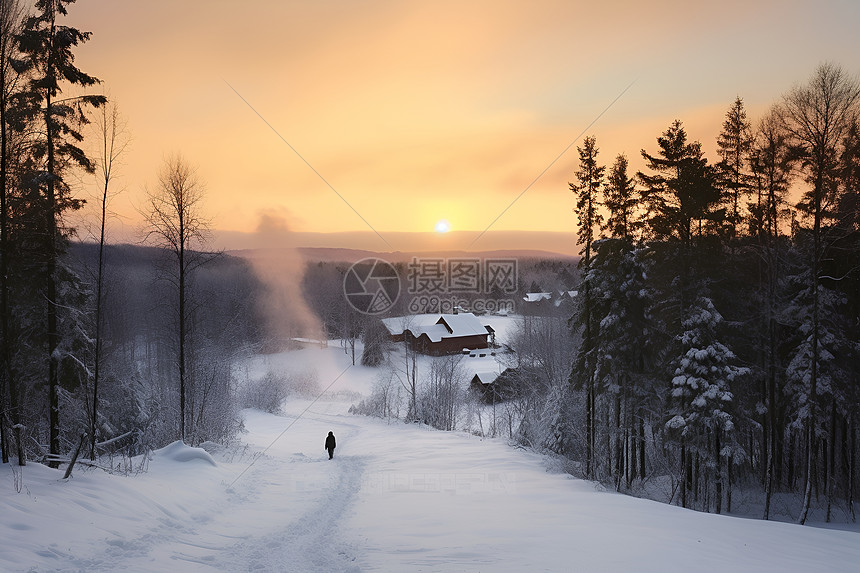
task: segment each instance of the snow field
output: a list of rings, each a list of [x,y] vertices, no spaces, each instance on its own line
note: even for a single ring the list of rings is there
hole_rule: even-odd
[[[175,443],[154,453],[145,472],[125,477],[77,467],[72,479],[63,482],[61,472],[33,463],[22,469],[2,465],[0,505],[0,571],[44,572],[55,571],[273,571],[320,572],[395,571],[474,571],[501,572],[544,571],[779,572],[857,571],[860,560],[859,530],[838,530],[706,514],[604,491],[601,486],[547,470],[547,460],[538,454],[509,446],[505,441],[346,414],[355,394],[368,395],[378,370],[355,366],[339,345],[255,358],[247,367],[249,379],[271,371],[316,371],[320,390],[330,387],[320,399],[290,399],[279,416],[243,410],[247,451],[207,446],[209,453]],[[330,461],[322,446],[329,430],[337,436],[335,459]]]

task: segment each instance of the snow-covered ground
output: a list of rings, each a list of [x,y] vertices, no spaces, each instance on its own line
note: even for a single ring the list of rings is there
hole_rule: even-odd
[[[860,566],[860,530],[831,529],[706,514],[608,492],[595,484],[548,471],[541,455],[511,447],[503,441],[350,415],[351,395],[369,393],[376,371],[355,365],[338,345],[258,358],[247,366],[249,376],[267,370],[317,371],[320,390],[332,384],[322,399],[289,400],[282,416],[244,410],[246,449],[226,450],[207,445],[208,452],[175,444],[154,453],[144,472],[124,477],[79,467],[71,480],[61,481],[62,473],[34,463],[20,469],[5,464],[0,471],[0,571],[493,571],[781,571],[857,571]],[[329,461],[322,444],[329,430],[339,441],[334,460]]]

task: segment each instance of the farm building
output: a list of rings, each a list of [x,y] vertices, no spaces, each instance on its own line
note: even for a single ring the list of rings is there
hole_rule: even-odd
[[[488,339],[493,331],[490,327],[482,325],[479,319],[472,313],[454,313],[456,314],[417,315],[389,318],[382,320],[390,335],[392,342],[407,342],[411,349],[424,354],[435,355],[457,354],[466,349],[484,349],[489,347]]]
[[[480,396],[484,402],[489,404],[508,400],[516,396],[525,388],[530,388],[534,386],[536,380],[540,380],[540,373],[532,367],[512,367],[504,369],[501,373],[489,371],[476,372],[471,379],[470,386],[473,392]]]
[[[577,296],[578,292],[574,290],[561,290],[550,292],[528,292],[523,297],[520,306],[521,313],[525,315],[543,315],[551,313],[556,309],[565,305],[570,305]]]

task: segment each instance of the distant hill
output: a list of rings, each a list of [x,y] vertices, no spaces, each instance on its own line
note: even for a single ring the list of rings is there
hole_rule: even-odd
[[[411,261],[414,257],[459,258],[504,258],[576,261],[579,257],[544,250],[530,249],[507,249],[480,251],[446,250],[434,251],[404,251],[382,252],[369,250],[327,247],[267,247],[224,251],[225,255],[248,260],[269,259],[275,257],[289,259],[293,261],[303,260],[309,262],[340,262],[353,263],[366,258],[378,258],[394,263]],[[151,266],[158,259],[164,257],[164,251],[156,247],[128,244],[105,245],[113,264],[128,265],[146,264]],[[98,252],[98,244],[90,242],[75,242],[70,243],[69,254],[92,265],[97,258]]]
[[[298,247],[294,250],[305,260],[309,262],[342,262],[353,263],[366,258],[379,258],[393,263],[400,262],[410,262],[414,257],[461,258],[509,258],[524,259],[577,260],[579,257],[541,250],[519,249],[509,249],[482,251],[476,252],[459,250],[392,252],[379,252],[367,250],[356,249],[321,247]],[[264,259],[284,253],[285,248],[262,248],[258,249],[244,249],[227,251],[228,254],[248,259]]]
[[[209,248],[237,251],[265,249],[277,246],[283,247],[341,249],[380,253],[388,252],[417,253],[459,252],[463,250],[488,252],[501,251],[534,251],[540,253],[560,253],[574,256],[578,253],[577,238],[575,232],[525,231],[500,231],[490,230],[482,234],[476,231],[452,231],[444,234],[424,232],[385,232],[382,236],[370,231],[335,232],[329,233],[301,232],[277,229],[273,231],[251,232],[215,231]]]

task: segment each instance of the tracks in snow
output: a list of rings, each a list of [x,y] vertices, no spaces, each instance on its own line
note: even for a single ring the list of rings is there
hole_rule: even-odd
[[[364,463],[359,457],[340,456],[331,461],[319,462],[336,468],[336,479],[330,481],[322,492],[322,496],[300,516],[283,529],[272,534],[238,543],[231,549],[230,562],[219,567],[226,571],[244,570],[248,571],[323,572],[347,572],[360,570],[354,565],[358,548],[341,543],[339,525],[348,507],[360,488],[363,479]]]
[[[67,559],[68,566],[54,571],[150,571],[152,564],[169,559],[175,563],[175,571],[346,572],[360,571],[357,563],[360,548],[342,541],[345,535],[340,526],[364,481],[365,461],[362,456],[336,455],[334,460],[328,460],[319,444],[320,456],[312,457],[297,451],[296,440],[282,440],[255,464],[233,488],[226,487],[214,493],[205,507],[197,507],[190,513],[172,511],[153,500],[154,513],[160,515],[149,529],[134,536],[108,539],[103,553],[87,559]],[[310,428],[301,434],[326,435],[315,428],[332,427],[341,441],[362,432],[359,427],[324,413],[315,413],[306,420]]]

